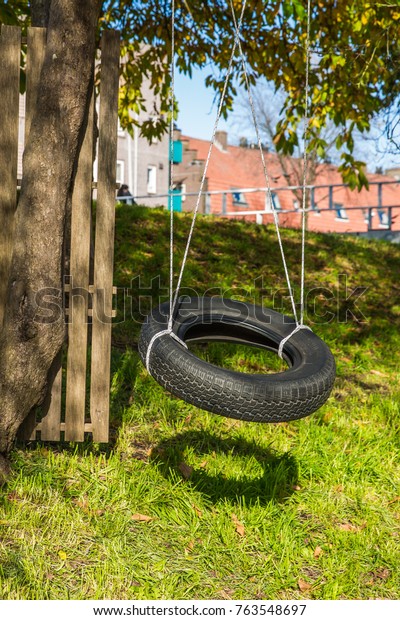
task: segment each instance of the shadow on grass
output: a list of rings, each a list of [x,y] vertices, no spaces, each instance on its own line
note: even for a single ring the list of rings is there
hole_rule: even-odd
[[[256,503],[265,504],[273,501],[278,503],[287,499],[293,492],[298,480],[298,467],[295,458],[289,454],[278,455],[254,442],[239,438],[221,438],[205,431],[193,431],[184,432],[162,441],[152,450],[151,461],[163,476],[174,481],[182,477],[199,492],[203,494],[211,503],[216,503],[223,499],[235,501],[242,500],[248,505]],[[187,449],[203,459],[198,467],[189,468],[184,462],[184,454]],[[249,473],[249,468],[254,474]]]

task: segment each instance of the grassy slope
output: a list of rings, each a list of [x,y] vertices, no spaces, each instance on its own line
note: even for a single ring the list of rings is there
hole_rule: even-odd
[[[316,299],[316,313],[332,319],[329,323],[319,319],[315,329],[330,345],[337,361],[338,376],[333,396],[319,412],[299,422],[269,426],[241,423],[204,413],[168,395],[146,374],[134,349],[141,321],[137,308],[137,280],[132,284],[134,319],[118,323],[114,331],[112,403],[114,440],[110,447],[37,445],[14,450],[15,476],[3,493],[0,506],[0,595],[4,598],[182,598],[321,598],[397,598],[400,579],[398,552],[400,527],[399,452],[400,247],[339,236],[309,235],[306,288],[323,287],[330,290]],[[200,218],[184,283],[200,292],[216,286],[238,296],[270,297],[270,289],[284,289],[285,285],[274,230],[253,225]],[[150,286],[150,279],[160,274],[165,285],[168,279],[168,237],[166,213],[126,207],[118,212],[115,283],[126,288],[136,275],[142,275],[142,286]],[[275,356],[217,344],[202,353],[212,361],[250,372],[266,371],[280,367]],[[350,305],[342,291],[337,299],[339,274],[347,274],[349,287],[368,286],[358,305],[365,318],[361,324],[345,316]],[[299,283],[300,238],[297,232],[283,231],[291,272]],[[177,245],[182,249],[190,221],[183,215],[177,221]],[[310,299],[308,323],[317,318]],[[252,282],[263,275],[264,289]],[[138,513],[153,518],[147,522],[139,520]],[[284,290],[274,298],[278,307]],[[150,302],[142,302],[144,313]],[[284,308],[291,311],[286,298]]]

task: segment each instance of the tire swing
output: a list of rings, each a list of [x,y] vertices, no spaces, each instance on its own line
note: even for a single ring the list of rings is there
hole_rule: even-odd
[[[244,10],[247,0],[243,2],[241,15],[237,24],[231,0],[230,1],[235,31],[235,39],[202,178],[189,234],[176,288],[173,294],[173,211],[172,198],[173,180],[171,156],[170,195],[170,300],[152,311],[142,326],[139,343],[139,354],[148,371],[160,385],[176,396],[202,409],[231,418],[255,422],[286,422],[307,416],[323,405],[330,395],[335,377],[335,361],[327,345],[303,323],[304,307],[304,270],[307,148],[305,131],[303,200],[302,213],[302,259],[300,315],[299,321],[286,264],[277,215],[272,199],[270,182],[265,163],[246,67],[239,37]],[[258,143],[292,305],[294,319],[269,309],[256,305],[223,298],[179,298],[180,287],[213,146],[236,48],[240,51]],[[289,365],[286,371],[266,375],[242,373],[225,369],[204,361],[189,350],[186,344],[211,341],[230,342],[250,345],[275,352]],[[308,126],[308,97],[310,6],[309,0],[306,56],[306,100],[304,126]],[[174,90],[174,65],[171,61],[171,104],[173,112]],[[174,58],[174,0],[172,0],[172,58]],[[171,136],[173,125],[173,113],[171,114]]]

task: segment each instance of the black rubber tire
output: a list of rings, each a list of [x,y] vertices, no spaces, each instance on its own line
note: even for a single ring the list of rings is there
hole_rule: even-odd
[[[166,389],[183,400],[205,410],[235,419],[257,422],[286,422],[307,416],[323,405],[329,396],[335,379],[335,361],[327,345],[310,330],[303,329],[294,334],[285,344],[282,355],[290,367],[285,371],[266,375],[240,373],[215,366],[197,357],[168,334],[161,336],[154,341],[151,352],[149,365],[152,376]],[[277,352],[281,340],[293,331],[296,325],[292,318],[259,306],[223,298],[185,298],[179,303],[174,322],[173,331],[183,342],[197,342],[220,341],[250,344]],[[154,310],[146,319],[142,327],[139,343],[139,353],[144,364],[148,346],[154,335],[167,328],[169,303],[165,303]]]

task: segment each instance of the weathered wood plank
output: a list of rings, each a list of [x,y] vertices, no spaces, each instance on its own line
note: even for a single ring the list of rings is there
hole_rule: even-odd
[[[83,441],[85,429],[86,383],[87,357],[89,276],[91,226],[91,213],[93,158],[94,95],[91,100],[87,129],[80,154],[72,199],[70,264],[71,282],[69,309],[70,320],[68,334],[67,376],[66,391],[65,429],[65,441]]]
[[[60,433],[62,399],[62,352],[60,352],[54,361],[49,373],[49,384],[52,387],[48,391],[46,398],[43,404],[43,417],[40,425],[41,437],[41,441],[60,441],[61,434]]]
[[[107,442],[109,425],[110,373],[112,313],[112,293],[115,211],[115,183],[116,177],[118,106],[119,73],[118,69],[120,49],[119,33],[112,31],[106,31],[103,36],[102,42],[99,131],[98,185],[95,240],[93,310],[90,406],[90,413],[93,430],[93,440],[97,442]]]
[[[21,33],[20,28],[2,25],[0,39],[0,117],[1,121],[0,132],[0,219],[1,223],[0,230],[0,329],[3,322],[10,264],[12,255],[14,219],[17,197],[18,134],[20,61]]]

